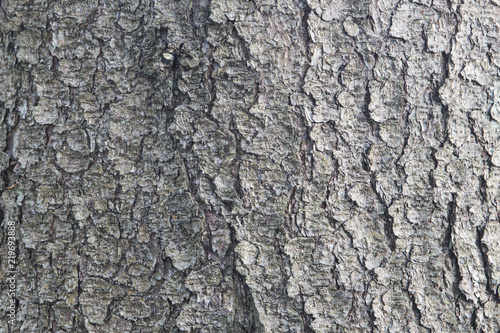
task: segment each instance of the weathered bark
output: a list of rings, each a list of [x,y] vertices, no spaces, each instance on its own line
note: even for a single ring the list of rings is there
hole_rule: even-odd
[[[8,311],[0,313],[0,332],[493,332],[500,330],[500,220],[500,0],[286,0],[278,2],[262,0],[24,1],[1,1],[0,131],[2,180],[0,260],[2,309],[9,303],[8,225],[16,228],[16,321],[9,323]]]

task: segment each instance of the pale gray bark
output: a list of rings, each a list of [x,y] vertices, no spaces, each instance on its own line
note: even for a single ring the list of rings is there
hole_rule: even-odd
[[[267,0],[15,1],[1,1],[0,78],[2,168],[0,274],[7,276],[7,224],[17,225],[17,320],[12,326],[6,313],[0,313],[0,332],[494,332],[500,330],[500,76],[500,2],[496,0]],[[8,302],[7,283],[2,279],[0,298],[2,309]]]

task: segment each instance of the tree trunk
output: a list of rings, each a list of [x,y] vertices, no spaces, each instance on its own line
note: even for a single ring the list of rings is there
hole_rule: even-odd
[[[500,38],[500,0],[253,0],[33,1],[1,1],[0,129],[2,182],[1,297],[0,332],[494,332],[500,330]]]

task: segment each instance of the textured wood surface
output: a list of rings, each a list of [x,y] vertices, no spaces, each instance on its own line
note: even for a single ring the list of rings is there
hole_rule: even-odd
[[[8,312],[0,312],[0,332],[497,332],[500,328],[500,2],[496,0],[269,0],[15,1],[1,1],[0,22],[0,167],[1,171],[0,308],[8,305],[8,225],[16,225],[16,321],[9,324]]]

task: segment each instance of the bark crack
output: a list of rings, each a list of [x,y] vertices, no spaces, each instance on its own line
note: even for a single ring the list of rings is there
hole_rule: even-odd
[[[492,282],[492,274],[490,265],[488,257],[488,249],[486,245],[482,242],[484,234],[485,227],[476,227],[476,245],[480,253],[483,266],[484,274],[486,278],[486,288],[487,292],[492,298],[496,303],[500,303],[499,297],[496,291],[492,290],[493,283]]]
[[[387,241],[389,249],[394,252],[396,248],[396,241],[398,237],[395,235],[393,225],[394,225],[394,221],[393,217],[389,214],[389,206],[381,195],[378,190],[376,185],[376,175],[373,173],[371,173],[371,181],[370,181],[372,189],[376,196],[378,202],[382,205],[384,210],[383,214],[384,224],[384,231]]]
[[[454,249],[453,236],[456,219],[456,212],[457,208],[456,197],[457,196],[454,192],[452,195],[452,200],[448,204],[448,209],[447,216],[446,220],[448,224],[445,234],[443,246],[452,262],[454,268],[454,272],[455,278],[453,285],[453,292],[455,296],[455,304],[457,308],[460,298],[467,299],[463,293],[460,288],[460,284],[462,277],[460,272],[460,268],[457,256]]]
[[[300,127],[305,129],[302,140],[302,143],[300,149],[302,162],[304,166],[304,173],[310,182],[314,177],[314,158],[313,141],[310,135],[311,128],[306,117],[305,111],[307,107],[312,107],[311,113],[313,113],[316,102],[312,94],[304,89],[306,77],[311,65],[311,53],[310,44],[313,42],[309,30],[309,26],[308,19],[311,12],[311,8],[307,2],[303,0],[297,4],[301,11],[301,28],[302,38],[304,42],[304,48],[306,56],[306,64],[302,70],[299,88],[300,93],[306,95],[310,102],[311,106],[302,106],[299,118]]]

